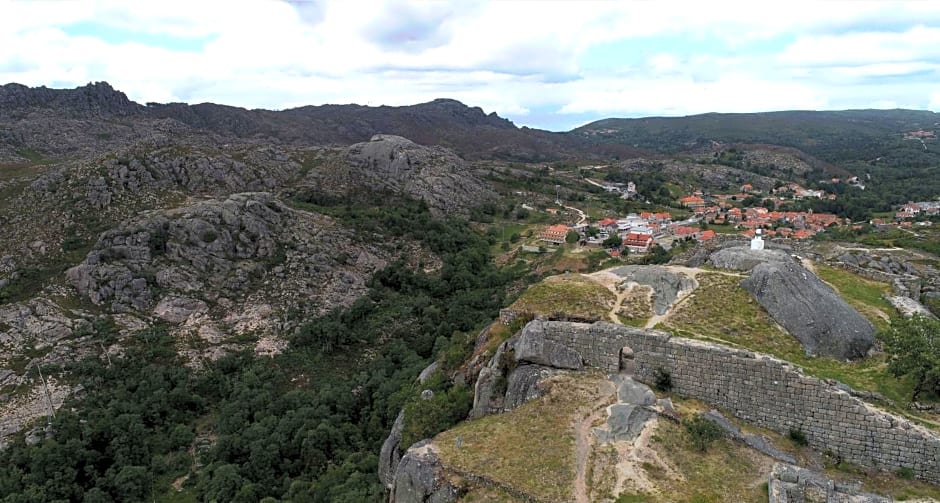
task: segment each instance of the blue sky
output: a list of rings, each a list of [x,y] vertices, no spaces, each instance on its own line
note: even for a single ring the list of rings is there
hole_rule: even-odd
[[[388,0],[345,2],[336,0],[194,1],[128,2],[115,0],[55,2],[0,0],[0,81],[65,88],[105,80],[138,102],[214,102],[250,108],[282,109],[310,104],[341,103],[407,105],[442,97],[456,99],[531,127],[563,131],[599,118],[794,109],[905,108],[940,110],[940,7],[937,2],[838,1],[786,2],[497,1],[425,2]]]

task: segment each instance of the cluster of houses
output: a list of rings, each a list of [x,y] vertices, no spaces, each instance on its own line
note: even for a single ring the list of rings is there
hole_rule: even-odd
[[[761,191],[756,189],[750,184],[745,184],[740,187],[739,192],[730,194],[709,194],[699,190],[690,195],[679,200],[680,204],[694,210],[705,208],[714,211],[723,208],[731,207],[735,202],[739,203],[751,197],[757,197],[762,201],[771,200],[776,207],[789,200],[798,200],[810,198],[827,199],[833,200],[837,198],[836,194],[827,193],[823,190],[807,189],[796,183],[789,183],[771,190],[769,195],[762,195]]]
[[[688,238],[704,241],[714,238],[716,233],[712,230],[703,230],[696,226],[687,225],[682,222],[673,222],[671,213],[666,212],[645,212],[638,214],[632,213],[623,218],[605,218],[589,224],[587,222],[572,226],[561,224],[549,226],[540,233],[539,240],[557,245],[564,243],[569,232],[577,232],[580,244],[591,246],[600,246],[609,240],[611,236],[617,236],[623,248],[633,253],[647,253],[656,243],[666,247],[675,240]],[[611,250],[612,255],[618,255],[618,250]]]
[[[931,217],[940,216],[940,201],[925,201],[923,202],[909,202],[899,207],[895,214],[895,218],[899,220],[914,219],[922,216]]]
[[[779,236],[797,239],[805,239],[825,230],[829,226],[847,223],[834,214],[790,211],[775,211],[762,207],[751,207],[743,208],[733,205],[759,193],[749,184],[744,184],[737,194],[719,194],[711,195],[698,191],[689,196],[679,199],[680,203],[690,209],[703,222],[717,224],[729,224],[738,229],[742,229],[746,235],[753,237],[756,229],[765,229],[764,236],[769,237]],[[834,194],[826,195],[821,191],[805,189],[794,183],[775,189],[777,195],[763,198],[761,200],[771,199],[776,204],[784,201],[779,194],[789,194],[796,198],[813,197],[826,197],[834,199]]]

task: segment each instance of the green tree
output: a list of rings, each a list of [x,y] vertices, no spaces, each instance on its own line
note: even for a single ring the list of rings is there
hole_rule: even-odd
[[[610,236],[603,241],[602,245],[607,248],[619,247],[623,244],[623,239],[619,235],[615,234],[611,234]]]
[[[915,314],[912,318],[895,320],[881,335],[885,348],[890,356],[888,369],[895,377],[908,376],[915,381],[911,401],[917,401],[923,391],[940,396],[940,321]]]
[[[568,231],[566,235],[566,242],[571,244],[579,242],[580,236],[576,231]]]

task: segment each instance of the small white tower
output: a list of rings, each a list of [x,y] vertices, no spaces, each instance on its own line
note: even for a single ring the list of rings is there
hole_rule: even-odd
[[[764,250],[764,243],[762,239],[762,231],[759,227],[758,229],[756,229],[754,238],[752,238],[750,245],[751,250]]]

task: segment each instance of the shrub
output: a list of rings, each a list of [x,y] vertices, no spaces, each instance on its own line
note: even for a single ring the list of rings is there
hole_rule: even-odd
[[[700,414],[693,419],[684,423],[687,432],[692,445],[701,452],[705,452],[712,443],[724,436],[724,432],[719,425]]]
[[[913,469],[908,467],[904,467],[899,469],[895,472],[898,477],[903,479],[910,480],[914,478],[914,474]]]
[[[465,385],[460,384],[452,386],[449,390],[436,392],[430,399],[413,398],[411,402],[405,407],[401,445],[406,448],[423,439],[432,437],[438,433],[447,429],[464,419],[472,407],[473,397],[473,391]]]
[[[654,386],[658,391],[667,392],[672,389],[671,373],[662,367],[658,367],[653,373]]]
[[[796,444],[800,446],[804,446],[808,445],[808,440],[805,433],[800,429],[795,429],[791,428],[789,432],[789,438]]]

